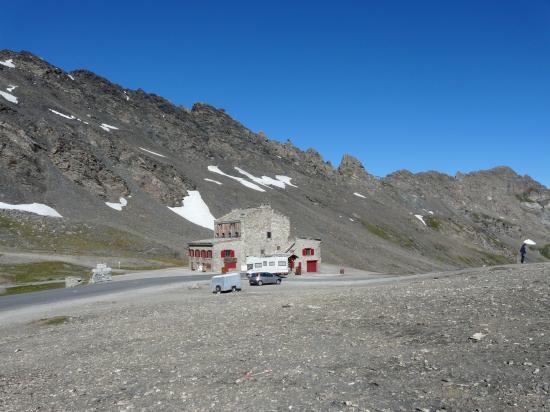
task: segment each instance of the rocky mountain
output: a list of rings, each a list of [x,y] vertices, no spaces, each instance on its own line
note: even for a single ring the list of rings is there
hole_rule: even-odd
[[[78,70],[68,73],[27,52],[0,51],[0,247],[97,253],[183,254],[188,240],[211,236],[210,230],[175,213],[191,206],[182,200],[191,198],[217,218],[234,208],[268,204],[289,216],[294,234],[322,238],[325,261],[379,271],[410,272],[515,261],[520,242],[526,237],[538,241],[529,254],[532,262],[548,258],[550,239],[550,190],[527,176],[520,176],[507,167],[453,176],[432,172],[414,174],[401,170],[381,179],[373,176],[352,155],[346,155],[336,169],[313,149],[302,151],[289,142],[282,143],[251,131],[220,109],[199,102],[190,109],[174,105],[166,99],[140,90],[127,90],[87,70]],[[43,204],[55,210],[62,218],[13,209],[20,204]]]

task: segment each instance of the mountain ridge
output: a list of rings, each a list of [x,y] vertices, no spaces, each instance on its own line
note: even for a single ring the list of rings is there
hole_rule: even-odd
[[[93,222],[126,231],[175,251],[183,251],[186,241],[207,236],[205,229],[183,219],[167,208],[180,206],[190,190],[199,190],[215,216],[221,216],[231,209],[268,203],[290,217],[294,233],[323,238],[326,259],[333,263],[396,272],[438,269],[511,261],[522,236],[536,237],[543,243],[550,243],[550,190],[527,175],[522,177],[506,166],[452,176],[436,171],[413,173],[401,169],[381,178],[371,175],[358,159],[347,153],[336,168],[312,148],[302,151],[289,140],[282,142],[271,140],[263,133],[254,133],[222,110],[205,103],[195,103],[190,109],[175,105],[163,97],[137,90],[126,89],[85,69],[66,72],[27,52],[20,53],[2,50],[0,61],[12,60],[15,67],[0,65],[0,88],[16,98],[17,104],[0,97],[0,144],[2,169],[8,171],[0,179],[0,201],[5,203],[42,202],[54,205],[66,219],[77,222]],[[104,204],[118,201],[122,196],[129,204],[116,213]],[[296,187],[275,182],[276,176],[287,177]],[[535,259],[545,259],[535,251]]]

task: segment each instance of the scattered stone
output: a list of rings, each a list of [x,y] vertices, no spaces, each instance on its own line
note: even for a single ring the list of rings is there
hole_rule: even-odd
[[[65,277],[65,286],[66,288],[70,288],[78,286],[82,284],[82,279],[81,277],[69,276],[67,277]]]
[[[485,337],[486,335],[482,333],[478,332],[476,333],[474,333],[469,339],[473,340],[474,341],[479,341]]]

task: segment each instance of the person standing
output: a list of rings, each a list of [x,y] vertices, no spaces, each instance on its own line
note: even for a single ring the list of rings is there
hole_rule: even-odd
[[[522,265],[525,261],[526,253],[526,245],[527,244],[523,243],[520,249],[521,261]]]

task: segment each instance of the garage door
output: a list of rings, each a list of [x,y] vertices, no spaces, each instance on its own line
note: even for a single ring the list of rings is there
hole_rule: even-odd
[[[311,260],[313,261],[307,261],[307,272],[317,272],[317,261],[315,260]]]

